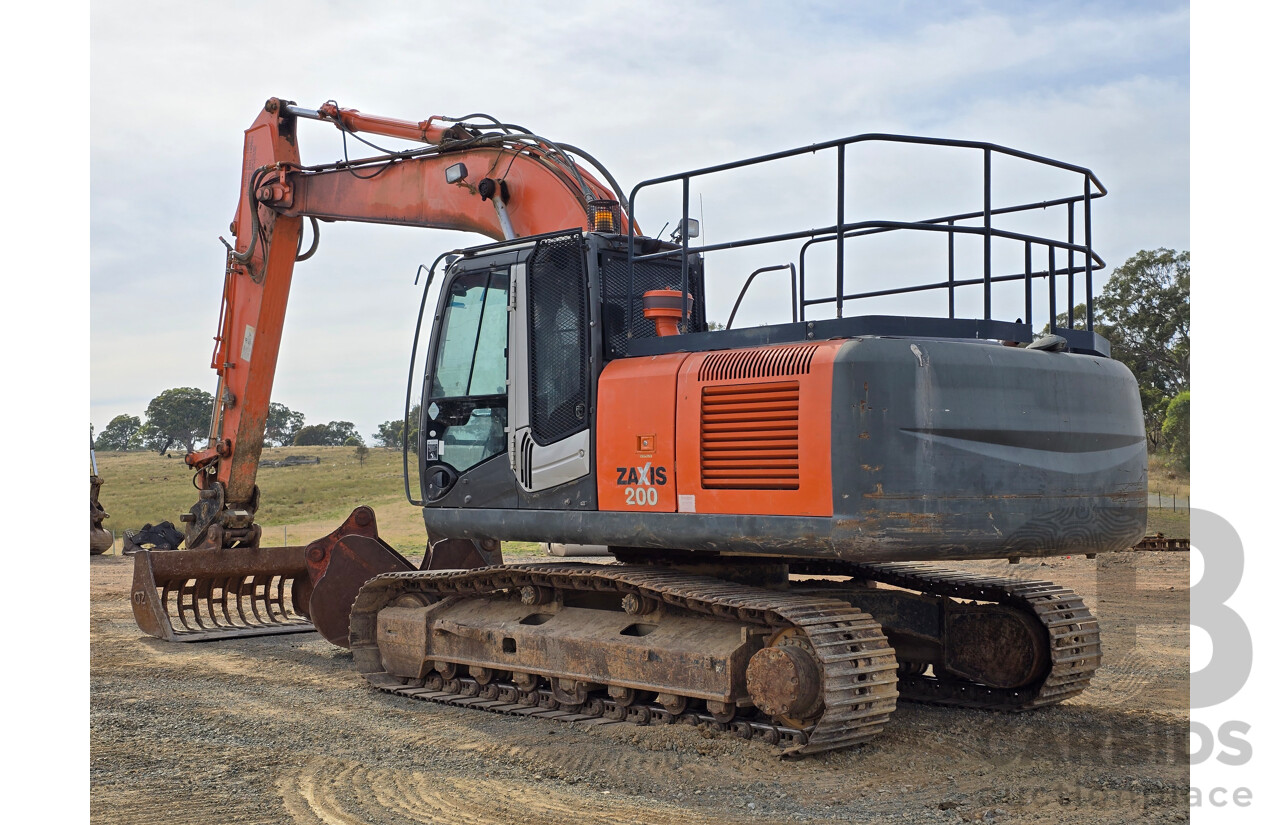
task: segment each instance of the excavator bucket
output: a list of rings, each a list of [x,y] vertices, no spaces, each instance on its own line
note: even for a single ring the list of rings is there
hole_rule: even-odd
[[[331,534],[308,545],[305,553],[312,593],[309,608],[311,618],[317,631],[332,644],[349,648],[349,619],[351,608],[360,589],[367,581],[381,574],[414,570],[412,564],[378,536],[374,511],[366,506],[360,506]]]
[[[333,533],[308,545],[306,549],[306,561],[312,587],[309,606],[309,615],[317,631],[333,645],[350,648],[349,627],[352,607],[362,586],[373,578],[387,573],[412,571],[415,566],[378,536],[375,512],[367,506],[359,506]],[[501,545],[497,541],[438,538],[429,533],[427,552],[420,570],[469,569],[502,564]]]
[[[305,547],[289,547],[177,550],[167,551],[139,550],[134,556],[134,576],[131,598],[135,621],[145,633],[167,641],[193,642],[310,631],[314,629],[308,618],[311,587],[305,560]]]
[[[349,615],[359,589],[372,578],[387,573],[414,570],[411,563],[379,537],[373,509],[361,505],[332,534],[300,547],[136,551],[132,603],[136,622],[144,632],[167,641],[204,641],[315,630],[336,646],[348,647]],[[503,563],[499,542],[452,539],[431,539],[422,569],[467,569]]]

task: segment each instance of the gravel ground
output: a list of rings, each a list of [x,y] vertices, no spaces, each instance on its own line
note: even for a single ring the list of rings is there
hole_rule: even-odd
[[[956,565],[970,571],[1051,580],[1079,591],[1102,624],[1105,663],[1087,692],[1055,708],[1013,715],[902,704],[878,739],[850,750],[787,761],[769,746],[690,727],[582,726],[453,708],[374,692],[353,669],[350,655],[312,633],[202,644],[168,644],[140,634],[127,601],[133,561],[115,557],[91,557],[91,818],[99,823],[297,823],[335,825],[421,823],[718,823],[757,822],[1064,823],[1175,822],[1187,819],[1189,782],[1186,748],[1189,711],[1189,553],[1122,553],[1112,557]]]

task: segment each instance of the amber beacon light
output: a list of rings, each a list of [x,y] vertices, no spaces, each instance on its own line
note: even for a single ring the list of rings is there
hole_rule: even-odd
[[[589,201],[588,206],[593,231],[612,234],[617,232],[621,224],[619,203],[615,200],[598,199]]]

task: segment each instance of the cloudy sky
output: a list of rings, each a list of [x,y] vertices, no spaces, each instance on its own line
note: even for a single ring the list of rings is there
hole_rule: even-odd
[[[1113,266],[1144,247],[1189,248],[1189,8],[1179,3],[766,3],[645,1],[598,3],[471,3],[229,2],[218,5],[99,1],[90,8],[91,421],[100,428],[120,412],[141,415],[149,399],[170,386],[216,387],[209,360],[217,318],[224,257],[221,243],[236,203],[243,134],[269,96],[282,96],[312,108],[328,101],[404,120],[483,111],[592,152],[628,188],[646,178],[852,134],[886,132],[990,141],[1092,168],[1111,193],[1095,207],[1095,248]],[[445,250],[484,241],[476,236],[393,227],[326,224],[318,254],[296,270],[274,397],[315,422],[352,420],[366,436],[401,409],[416,306],[415,269]],[[744,182],[706,193],[699,205],[710,241],[721,240],[736,218],[753,227],[802,220],[802,195],[786,198]],[[859,157],[859,207],[871,209],[870,192],[948,193],[964,182],[934,177],[919,158]],[[301,123],[302,162],[328,162],[343,155],[339,134],[325,123]],[[714,290],[710,314],[724,320],[746,273],[726,266]],[[980,209],[980,189],[970,179],[958,204]],[[918,217],[941,213],[925,197],[904,208]],[[637,216],[653,232],[670,218],[659,209]],[[820,174],[811,191],[825,193],[830,176]]]

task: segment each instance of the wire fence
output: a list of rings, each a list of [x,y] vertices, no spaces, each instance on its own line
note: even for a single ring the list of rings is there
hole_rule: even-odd
[[[1148,508],[1169,509],[1176,511],[1184,511],[1189,510],[1191,505],[1189,495],[1189,493],[1181,495],[1176,494],[1172,495],[1160,493],[1148,493]]]

